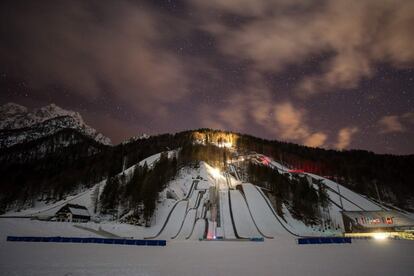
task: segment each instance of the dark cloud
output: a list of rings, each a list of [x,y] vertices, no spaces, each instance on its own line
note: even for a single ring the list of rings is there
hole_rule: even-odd
[[[41,87],[51,83],[62,83],[85,97],[95,98],[101,95],[104,90],[108,90],[120,99],[135,107],[138,111],[155,113],[163,117],[167,110],[154,107],[177,101],[187,94],[188,76],[186,67],[175,54],[164,46],[171,37],[167,32],[177,30],[168,25],[167,15],[158,13],[142,5],[133,4],[124,1],[100,3],[99,1],[44,1],[40,5],[36,2],[18,5],[11,5],[7,8],[2,9],[3,26],[2,35],[10,39],[0,42],[0,57],[3,62],[14,65],[16,69],[31,80],[33,86]],[[176,25],[181,22],[174,20]]]
[[[255,70],[261,72],[278,72],[284,69],[289,65],[302,62],[313,55],[323,53],[330,53],[330,57],[323,62],[320,74],[311,74],[303,77],[296,88],[300,94],[313,94],[326,91],[338,90],[338,88],[356,88],[362,78],[368,78],[372,76],[378,63],[387,62],[397,67],[412,66],[414,62],[414,36],[411,31],[414,24],[414,1],[401,0],[391,1],[384,0],[348,1],[329,0],[325,1],[272,1],[260,0],[256,1],[240,0],[209,1],[195,0],[195,4],[203,12],[207,9],[218,10],[249,18],[241,24],[237,25],[226,24],[222,17],[203,17],[203,24],[204,28],[217,36],[221,50],[234,58],[251,61]]]

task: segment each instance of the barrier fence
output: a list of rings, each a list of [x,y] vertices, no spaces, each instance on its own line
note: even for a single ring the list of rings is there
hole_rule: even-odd
[[[337,244],[352,243],[352,242],[351,238],[343,237],[311,237],[309,238],[299,238],[298,240],[298,244],[302,245],[305,244]]]
[[[166,246],[166,240],[146,240],[124,239],[100,238],[91,238],[69,237],[33,237],[27,236],[29,237],[8,236],[6,241],[17,242],[43,242],[66,243],[85,243],[108,244],[127,245],[150,246]]]

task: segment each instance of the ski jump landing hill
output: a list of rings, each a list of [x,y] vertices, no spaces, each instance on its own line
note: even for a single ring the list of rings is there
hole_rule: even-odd
[[[179,239],[177,240],[215,238],[228,240],[257,238],[274,239],[280,237],[292,238],[318,236],[337,236],[343,233],[343,224],[341,211],[376,211],[387,210],[387,208],[337,183],[323,177],[304,172],[301,174],[313,185],[317,187],[316,182],[320,182],[326,188],[330,203],[328,213],[331,219],[339,228],[330,231],[322,230],[315,227],[305,225],[302,221],[294,219],[287,208],[283,205],[283,218],[276,212],[270,199],[262,188],[249,183],[241,182],[238,169],[234,164],[229,164],[228,172],[212,173],[213,168],[204,163],[204,175],[198,177],[204,180],[194,180],[185,198],[177,201],[169,210],[160,223],[152,228],[146,238],[151,239]],[[265,156],[258,154],[249,160],[259,162],[263,157],[267,160],[266,164],[281,173],[292,174],[289,169],[277,162]],[[217,220],[214,221],[211,211],[210,195],[211,191],[210,187],[216,187],[218,201]]]
[[[206,164],[202,164],[204,168],[204,176],[199,176],[194,180],[185,197],[175,202],[164,214],[157,224],[153,225],[147,232],[146,239],[175,239],[179,240],[200,239],[223,239],[227,240],[261,238],[273,239],[278,236],[285,236],[294,237],[298,235],[285,226],[280,220],[267,197],[260,188],[248,183],[243,183],[227,172],[219,173]],[[211,191],[215,191],[218,195],[217,219],[213,220],[211,205]],[[215,190],[209,188],[215,186]]]

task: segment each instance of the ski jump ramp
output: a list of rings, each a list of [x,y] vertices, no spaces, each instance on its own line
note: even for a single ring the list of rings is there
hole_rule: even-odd
[[[264,237],[271,238],[283,235],[285,236],[290,234],[282,225],[276,217],[265,200],[264,196],[259,191],[257,187],[249,183],[244,183],[246,184],[242,184],[247,204],[249,208],[254,222],[258,229]]]
[[[233,214],[234,221],[237,232],[240,238],[247,238],[260,237],[262,236],[256,227],[254,222],[251,216],[246,202],[243,196],[239,190],[230,190],[231,206]]]

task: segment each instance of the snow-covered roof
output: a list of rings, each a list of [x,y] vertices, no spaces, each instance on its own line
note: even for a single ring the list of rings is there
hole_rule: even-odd
[[[70,206],[72,207],[69,207],[70,212],[74,215],[83,216],[90,216],[90,215],[87,209],[74,207]]]

